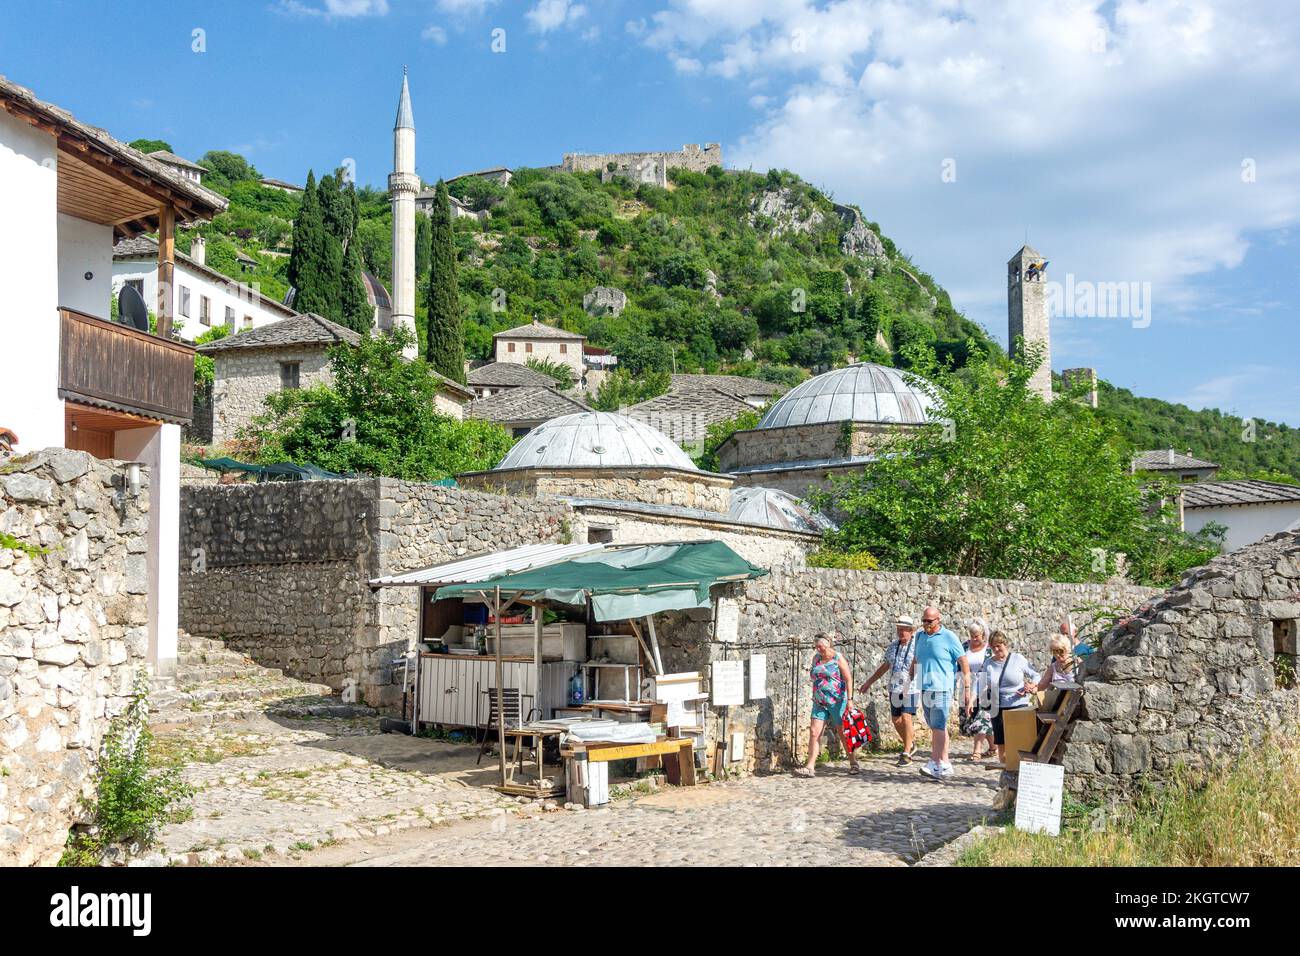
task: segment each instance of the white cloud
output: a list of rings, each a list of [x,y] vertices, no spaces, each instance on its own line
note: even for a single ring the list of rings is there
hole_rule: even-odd
[[[524,15],[529,22],[529,28],[537,32],[544,33],[566,26],[570,26],[586,15],[587,9],[584,5],[565,0],[540,0]]]
[[[385,16],[389,11],[387,0],[323,0],[322,6],[313,6],[294,0],[281,0],[280,9],[289,14],[301,16],[320,17],[326,19],[349,19],[372,16]]]
[[[806,0],[674,0],[651,17],[642,43],[663,53],[673,68],[746,83],[767,79],[765,114],[728,154],[732,166],[787,167],[864,207],[864,212],[949,287],[956,304],[1004,335],[1004,263],[1030,230],[1031,242],[1051,258],[1054,272],[1092,281],[1150,281],[1156,323],[1178,318],[1195,304],[1190,277],[1242,264],[1253,235],[1300,224],[1300,156],[1294,119],[1300,112],[1300,20],[1288,14],[1287,0],[1243,0],[1230,6],[1199,0],[963,0],[836,0],[818,5]],[[956,181],[941,181],[941,163],[955,160]],[[1256,182],[1243,182],[1241,163],[1255,160]]]
[[[424,28],[421,34],[422,39],[430,41],[439,46],[444,46],[447,42],[447,34],[445,29],[440,26],[432,24]]]
[[[482,13],[500,1],[498,0],[437,0],[437,8],[440,12],[457,17],[471,17]]]

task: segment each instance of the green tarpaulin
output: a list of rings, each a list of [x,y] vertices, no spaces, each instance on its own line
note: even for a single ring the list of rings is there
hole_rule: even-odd
[[[347,476],[323,469],[311,464],[301,465],[285,462],[268,465],[260,465],[243,463],[228,457],[211,459],[198,459],[202,467],[223,472],[236,471],[255,475],[261,480],[292,480],[339,479]]]
[[[502,593],[581,606],[590,598],[595,618],[600,621],[634,619],[665,610],[705,607],[710,604],[710,589],[714,584],[764,576],[768,570],[752,565],[723,543],[710,541],[676,544],[612,547],[563,562],[474,582],[448,585],[437,590],[435,598],[476,597],[500,587]]]

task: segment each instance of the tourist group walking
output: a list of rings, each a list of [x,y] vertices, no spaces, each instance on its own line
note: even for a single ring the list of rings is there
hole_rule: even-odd
[[[857,690],[864,696],[879,680],[887,680],[890,720],[903,747],[896,761],[903,768],[917,760],[916,719],[923,720],[931,739],[929,758],[918,768],[923,775],[941,781],[953,777],[950,727],[955,723],[960,734],[972,739],[971,761],[1003,760],[1005,744],[1004,712],[1031,707],[1036,693],[1074,680],[1076,661],[1093,650],[1078,640],[1072,620],[1064,618],[1059,633],[1048,640],[1049,665],[1040,673],[1023,654],[1014,650],[1006,634],[980,617],[965,624],[965,641],[945,625],[939,608],[928,605],[921,613],[919,630],[915,618],[905,614],[893,621],[894,637],[886,648],[881,663]],[[861,773],[856,750],[871,735],[864,716],[853,703],[854,679],[849,660],[835,648],[834,633],[818,634],[810,667],[812,705],[807,761],[793,772],[799,777],[814,777],[823,733],[828,727],[849,758],[851,776]]]

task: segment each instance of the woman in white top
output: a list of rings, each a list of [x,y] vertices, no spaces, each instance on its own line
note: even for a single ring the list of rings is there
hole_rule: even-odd
[[[986,688],[987,684],[986,662],[990,654],[988,642],[989,630],[986,622],[979,618],[968,626],[969,639],[966,644],[966,657],[971,676],[978,708],[965,722],[964,731],[974,738],[973,750],[970,759],[974,761],[988,756],[993,747],[992,734],[992,722]]]

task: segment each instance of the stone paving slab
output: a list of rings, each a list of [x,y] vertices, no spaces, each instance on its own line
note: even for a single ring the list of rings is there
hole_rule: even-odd
[[[175,863],[201,864],[257,858],[263,854],[305,850],[323,843],[371,837],[410,827],[427,827],[517,808],[515,802],[478,783],[492,777],[496,766],[485,758],[483,768],[474,768],[475,748],[417,738],[378,734],[374,719],[273,720],[262,717],[235,726],[180,728],[159,736],[160,746],[189,759],[181,776],[198,791],[192,801],[190,818],[164,827],[157,850],[138,863],[144,865]]]
[[[588,811],[506,815],[434,830],[395,834],[387,838],[324,848],[295,858],[297,865],[403,866],[407,865],[484,866],[550,865],[711,866],[906,866],[960,836],[989,816],[997,776],[977,766],[955,764],[956,779],[940,783],[921,776],[916,765],[898,769],[890,758],[864,760],[861,776],[849,776],[846,765],[822,766],[816,779],[804,780],[785,775],[746,778],[693,789],[669,788]]]

